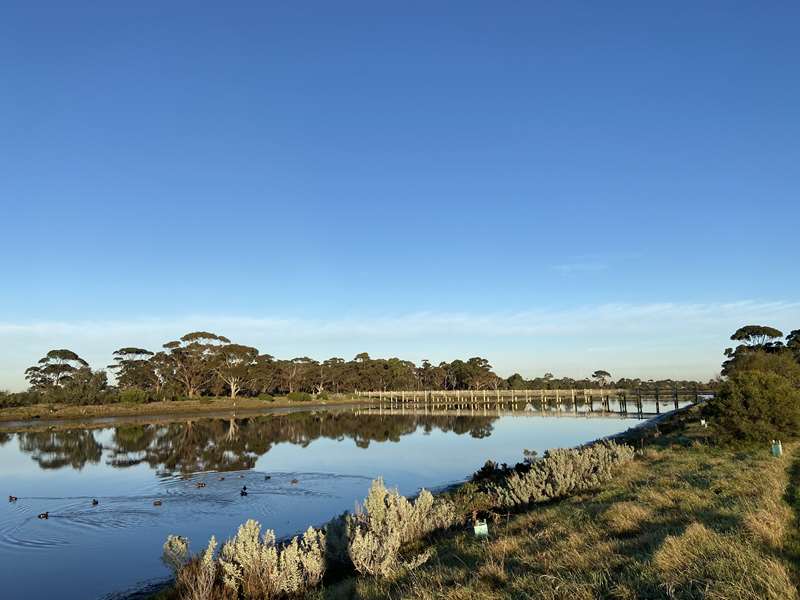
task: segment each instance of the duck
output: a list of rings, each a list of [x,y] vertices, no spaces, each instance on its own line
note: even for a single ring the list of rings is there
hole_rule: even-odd
[[[205,488],[206,486],[206,484],[205,483],[201,481],[202,482],[197,482],[196,485],[197,488]]]
[[[220,476],[219,479],[219,481],[224,481],[225,479],[225,477],[224,476]]]
[[[94,506],[96,506],[100,503],[99,502],[97,499],[92,499],[91,503],[93,507]]]
[[[297,485],[299,482],[299,480],[297,479],[293,479],[289,482],[293,485]]]
[[[245,484],[242,488],[243,491],[247,491],[247,487]]]
[[[244,496],[243,497],[248,495],[248,493],[244,487],[241,491],[240,489],[240,496]]]
[[[160,500],[156,500],[154,501],[153,502],[153,506],[160,506],[162,505],[162,501]]]
[[[38,515],[38,519],[45,519],[45,520],[49,518],[49,512],[44,512]]]
[[[8,497],[8,501],[11,502],[15,502],[19,499],[15,496],[9,495]]]
[[[265,475],[264,480],[270,480],[271,478],[271,476],[269,475]]]

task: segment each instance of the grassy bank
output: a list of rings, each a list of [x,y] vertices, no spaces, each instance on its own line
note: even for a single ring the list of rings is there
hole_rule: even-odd
[[[361,403],[367,403],[367,399],[343,394],[328,396],[326,400],[292,401],[285,397],[277,397],[271,400],[240,397],[234,401],[229,398],[213,398],[205,397],[197,399],[143,403],[119,403],[81,406],[58,404],[39,404],[17,407],[0,408],[0,422],[44,420],[76,420],[94,418],[137,416],[150,416],[154,417],[176,415],[207,414],[237,412],[256,412],[269,409],[303,407],[310,408]]]
[[[770,458],[765,448],[734,451],[699,445],[691,432],[661,436],[646,446],[642,455],[601,491],[574,497],[508,517],[491,526],[490,541],[478,541],[468,532],[445,533],[430,541],[436,556],[427,564],[395,580],[350,578],[327,585],[312,596],[319,599],[370,598],[445,598],[473,600],[506,597],[580,600],[598,598],[633,599],[640,598],[797,599],[798,555],[797,512],[800,508],[794,489],[800,481],[800,453],[793,444],[782,459]]]
[[[800,444],[788,444],[783,459],[772,458],[766,447],[729,449],[707,445],[705,429],[698,427],[696,410],[688,410],[661,420],[657,426],[631,431],[624,439],[641,450],[635,460],[624,465],[609,484],[559,501],[533,505],[518,512],[506,514],[496,511],[488,540],[476,540],[469,527],[458,526],[411,543],[408,554],[431,553],[428,563],[387,578],[358,576],[329,569],[322,584],[307,595],[317,600],[406,598],[487,600],[493,598],[635,599],[640,598],[797,599],[800,569],[800,537],[797,526],[800,513]],[[468,507],[471,498],[464,488],[449,492],[461,511]],[[176,589],[162,591],[159,599],[177,599]]]

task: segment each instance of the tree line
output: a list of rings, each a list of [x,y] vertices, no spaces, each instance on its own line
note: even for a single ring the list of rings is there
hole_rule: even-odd
[[[278,359],[253,347],[236,343],[224,336],[204,331],[196,331],[166,343],[157,351],[136,347],[123,347],[113,352],[113,362],[106,368],[114,374],[116,384],[111,386],[105,369],[94,370],[74,351],[67,349],[53,349],[24,372],[31,388],[26,393],[0,395],[0,404],[9,405],[30,403],[41,400],[66,403],[99,404],[119,401],[140,402],[188,398],[228,396],[233,399],[241,396],[258,397],[285,395],[299,399],[329,394],[351,393],[360,390],[486,390],[509,389],[581,389],[611,386],[624,388],[694,386],[699,382],[667,379],[659,381],[623,378],[614,381],[609,371],[600,369],[583,379],[557,378],[551,372],[528,380],[517,372],[506,378],[498,376],[487,358],[475,357],[434,364],[425,359],[419,364],[398,358],[373,358],[364,352],[349,360],[339,357],[318,361],[308,357]]]

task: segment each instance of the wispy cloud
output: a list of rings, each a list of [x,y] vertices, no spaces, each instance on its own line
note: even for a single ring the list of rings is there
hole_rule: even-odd
[[[646,333],[683,328],[755,321],[773,322],[800,316],[800,302],[772,302],[740,301],[727,303],[648,303],[644,304],[612,303],[565,308],[537,309],[514,312],[417,312],[395,315],[345,316],[331,319],[260,316],[193,315],[176,318],[144,318],[125,320],[46,321],[13,323],[0,321],[0,338],[60,339],[66,344],[80,340],[97,340],[127,337],[132,344],[138,339],[156,337],[165,341],[193,329],[213,330],[228,335],[265,335],[273,339],[349,339],[355,336],[392,338],[442,335],[513,336],[564,336],[602,334]]]
[[[552,265],[550,269],[561,274],[588,273],[608,270],[609,266],[607,264],[598,262],[575,262],[571,263]]]

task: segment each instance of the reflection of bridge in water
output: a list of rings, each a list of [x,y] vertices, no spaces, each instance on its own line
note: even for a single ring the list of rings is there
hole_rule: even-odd
[[[357,410],[359,414],[405,415],[415,414],[453,416],[491,416],[616,417],[645,419],[714,397],[711,390],[674,388],[669,390],[657,389],[613,390],[479,390],[357,392],[357,395],[377,401],[375,405]]]

